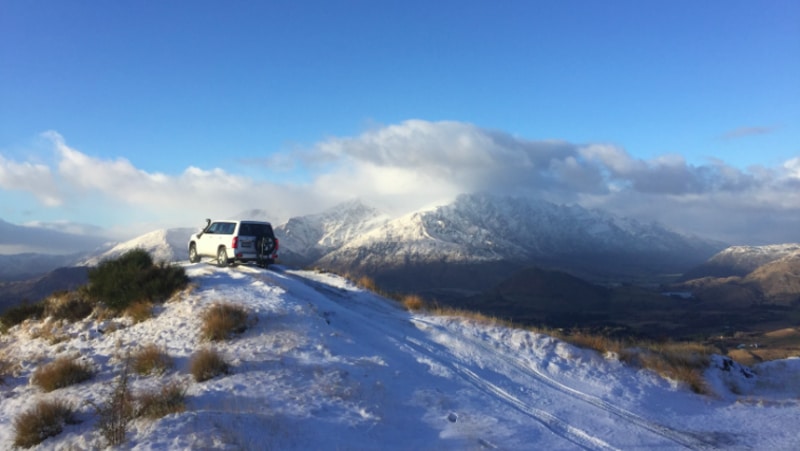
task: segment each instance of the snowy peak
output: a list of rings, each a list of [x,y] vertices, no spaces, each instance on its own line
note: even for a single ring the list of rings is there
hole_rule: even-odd
[[[287,253],[307,262],[315,260],[321,256],[350,242],[387,222],[390,218],[373,207],[367,206],[359,200],[353,200],[338,205],[318,214],[292,218],[286,223],[275,228],[275,233],[281,241],[282,256],[286,256]]]
[[[575,261],[589,272],[602,271],[619,263],[642,267],[642,260],[655,271],[683,269],[704,260],[720,249],[714,244],[681,235],[656,224],[644,224],[630,219],[618,218],[600,210],[589,210],[579,206],[567,206],[531,199],[474,194],[460,196],[451,204],[411,214],[386,223],[333,250],[318,260],[322,266],[331,265],[339,269],[377,269],[424,263],[471,263],[493,261],[509,261],[550,264],[569,269]]]
[[[705,277],[728,277],[735,276],[742,277],[765,265],[784,259],[794,259],[800,257],[800,243],[783,244],[758,246],[731,246],[714,255],[706,262],[690,271],[685,275],[684,280],[695,279]]]
[[[128,251],[139,248],[148,251],[152,257],[154,261],[174,262],[179,261],[183,261],[188,259],[188,249],[187,245],[189,236],[197,230],[190,228],[172,228],[170,229],[160,229],[140,236],[131,240],[118,244],[107,251],[101,254],[93,256],[80,263],[80,265],[87,266],[93,266],[106,259],[114,258]]]

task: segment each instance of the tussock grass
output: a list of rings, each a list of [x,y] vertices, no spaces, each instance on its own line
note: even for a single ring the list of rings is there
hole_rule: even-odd
[[[35,370],[31,378],[31,382],[47,392],[79,383],[88,380],[93,376],[93,372],[89,364],[81,362],[73,358],[63,357],[57,359],[50,363],[40,367]]]
[[[417,311],[422,309],[426,307],[425,302],[419,295],[413,294],[401,296],[400,300],[401,304],[409,311]]]
[[[248,311],[243,307],[239,305],[228,303],[215,303],[202,314],[201,337],[206,340],[213,341],[221,341],[227,339],[233,334],[238,334],[244,332],[248,326]]]
[[[52,345],[68,340],[70,336],[63,332],[61,321],[52,321],[46,320],[45,322],[29,329],[31,338],[36,339],[41,339],[46,341]]]
[[[137,406],[137,416],[144,417],[150,419],[157,419],[173,413],[178,413],[186,411],[186,385],[175,381],[161,387],[161,388],[141,393],[136,396]]]
[[[229,365],[218,351],[212,348],[203,348],[195,353],[192,358],[190,364],[190,372],[197,382],[202,382],[213,378],[217,376],[229,373]]]
[[[37,402],[33,408],[17,416],[14,420],[14,447],[29,448],[37,445],[46,439],[61,434],[65,425],[76,423],[73,408],[65,402],[60,400],[51,400]]]
[[[433,315],[440,316],[453,316],[471,320],[478,323],[494,326],[499,326],[511,328],[518,328],[520,327],[511,321],[484,314],[480,312],[439,305],[435,305],[427,309],[427,312]]]
[[[710,394],[711,390],[704,378],[703,373],[710,363],[710,356],[719,351],[714,348],[703,344],[688,342],[672,342],[662,343],[640,342],[627,349],[621,359],[638,366],[652,370],[665,377],[686,383],[694,392],[702,394]]]
[[[376,292],[380,292],[380,291],[375,281],[371,278],[365,275],[362,275],[356,279],[355,283],[360,287],[370,291]]]
[[[135,352],[131,356],[131,369],[136,373],[141,375],[158,374],[162,374],[169,370],[173,365],[173,361],[165,349],[154,344],[147,344]]]
[[[70,291],[62,291],[54,294],[45,299],[44,304],[44,316],[56,319],[63,319],[73,322],[81,320],[85,318],[91,314],[94,308],[94,304],[89,300],[85,289],[81,289]]]
[[[151,301],[144,300],[132,302],[124,311],[124,315],[129,317],[133,320],[134,324],[145,321],[153,317],[153,309],[154,305]]]
[[[0,354],[0,385],[5,384],[5,377],[12,375],[19,369],[19,363],[15,362],[5,354]]]

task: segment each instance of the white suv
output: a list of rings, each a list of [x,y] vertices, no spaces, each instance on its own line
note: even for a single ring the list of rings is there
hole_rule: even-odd
[[[219,266],[226,266],[232,263],[241,262],[241,263],[254,262],[263,267],[273,264],[278,257],[277,253],[279,246],[278,241],[269,222],[245,220],[224,220],[214,221],[207,219],[207,224],[201,231],[191,236],[188,245],[190,262],[197,263],[204,257],[214,258]]]

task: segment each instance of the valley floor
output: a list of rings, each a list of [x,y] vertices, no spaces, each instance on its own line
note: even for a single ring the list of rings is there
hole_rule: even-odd
[[[97,331],[108,325],[86,320],[63,329],[69,339],[55,345],[28,336],[31,326],[18,328],[0,339],[0,353],[23,364],[19,372],[0,385],[0,449],[10,449],[14,438],[13,420],[37,399],[62,398],[78,406],[80,424],[67,426],[61,434],[42,442],[41,449],[87,449],[103,447],[90,402],[103,403],[111,389],[111,379],[119,372],[121,352],[150,342],[165,347],[176,362],[174,370],[162,376],[133,378],[133,390],[157,386],[176,379],[188,384],[188,410],[156,420],[136,420],[130,427],[125,448],[145,450],[182,449],[260,450],[267,449],[598,449],[798,449],[797,421],[800,416],[800,359],[779,360],[753,368],[757,376],[747,379],[740,373],[711,368],[706,374],[717,395],[704,397],[652,373],[627,367],[612,357],[577,348],[542,334],[478,324],[469,320],[406,312],[393,303],[331,274],[284,270],[268,271],[247,267],[221,269],[201,263],[184,266],[196,287],[162,307],[154,319],[103,334]],[[200,341],[200,312],[217,301],[245,305],[258,321],[242,335],[215,346],[233,364],[231,374],[195,384],[186,370],[192,353],[209,344]],[[90,360],[98,372],[94,380],[46,394],[27,382],[35,367],[58,356],[75,354]]]

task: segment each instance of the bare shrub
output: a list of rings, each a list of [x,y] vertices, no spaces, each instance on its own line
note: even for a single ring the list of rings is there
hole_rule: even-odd
[[[91,378],[94,373],[88,363],[80,362],[77,359],[65,357],[61,357],[48,364],[40,367],[35,370],[31,378],[31,382],[48,392],[82,382]]]
[[[243,332],[247,329],[248,323],[248,312],[243,306],[227,303],[215,303],[202,314],[202,323],[201,334],[202,338],[212,341],[219,341],[227,339],[230,335]]]
[[[141,375],[154,374],[163,374],[172,367],[173,363],[172,359],[165,349],[154,344],[148,344],[143,347],[131,355],[131,365],[134,372]]]
[[[132,319],[134,323],[139,323],[147,320],[153,317],[153,308],[154,304],[152,302],[145,300],[141,300],[132,303],[125,308],[124,314]]]
[[[221,355],[215,350],[211,348],[203,348],[194,354],[190,363],[190,372],[197,382],[202,382],[213,378],[220,375],[229,373],[229,365]]]
[[[109,446],[117,446],[125,442],[129,422],[134,418],[134,401],[129,386],[129,373],[128,362],[127,359],[120,374],[117,378],[109,397],[105,404],[94,406],[98,419],[96,426],[100,433],[106,440]]]
[[[17,416],[14,420],[15,435],[13,444],[18,447],[29,448],[37,445],[46,439],[60,434],[66,424],[75,424],[74,409],[65,402],[60,400],[39,401],[33,408]]]
[[[410,311],[414,311],[422,309],[425,307],[425,301],[418,295],[412,294],[410,295],[406,295],[401,298],[401,303],[406,309]]]
[[[186,385],[179,382],[175,381],[155,390],[147,391],[137,395],[136,398],[138,407],[136,415],[151,419],[156,419],[174,413],[179,413],[185,411]]]

